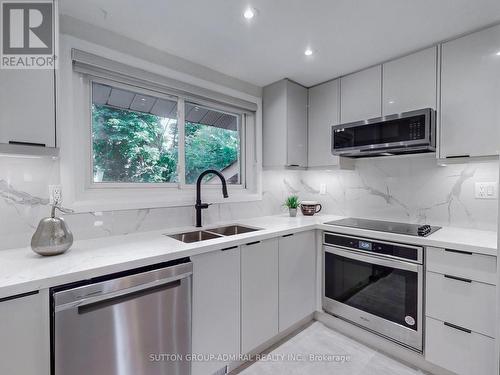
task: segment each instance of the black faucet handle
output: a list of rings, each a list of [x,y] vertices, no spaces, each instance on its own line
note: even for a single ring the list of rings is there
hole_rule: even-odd
[[[211,205],[213,204],[201,203],[200,204],[196,204],[195,207],[198,208],[202,209],[206,209]]]

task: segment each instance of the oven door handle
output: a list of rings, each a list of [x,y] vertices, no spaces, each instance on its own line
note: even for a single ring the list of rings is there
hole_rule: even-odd
[[[380,256],[361,254],[354,251],[346,250],[335,247],[328,246],[324,245],[324,251],[333,254],[341,256],[347,258],[367,263],[383,266],[420,273],[422,270],[422,265],[420,265],[400,260],[395,260],[384,258]]]

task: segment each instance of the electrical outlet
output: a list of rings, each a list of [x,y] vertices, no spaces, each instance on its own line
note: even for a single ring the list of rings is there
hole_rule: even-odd
[[[326,184],[322,183],[321,185],[320,183],[320,195],[326,195],[327,189],[327,188]]]
[[[49,202],[50,204],[54,204],[56,202],[62,203],[62,189],[61,185],[49,185]]]
[[[497,190],[498,184],[495,182],[476,182],[475,185],[475,198],[478,199],[497,199]]]

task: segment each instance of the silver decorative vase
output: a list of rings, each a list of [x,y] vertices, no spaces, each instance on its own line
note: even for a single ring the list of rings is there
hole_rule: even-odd
[[[49,256],[61,254],[68,250],[73,245],[73,236],[66,223],[63,219],[55,216],[55,208],[62,210],[55,204],[52,206],[51,217],[46,217],[41,220],[31,240],[31,248],[36,253],[43,256]]]
[[[297,213],[297,208],[289,208],[289,213],[290,217],[296,217]]]

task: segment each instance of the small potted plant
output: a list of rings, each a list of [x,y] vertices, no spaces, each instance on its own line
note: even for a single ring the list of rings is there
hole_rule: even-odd
[[[299,200],[298,196],[294,195],[290,195],[286,200],[284,204],[284,206],[288,208],[289,210],[290,217],[296,217],[297,211],[297,209],[299,205]]]

